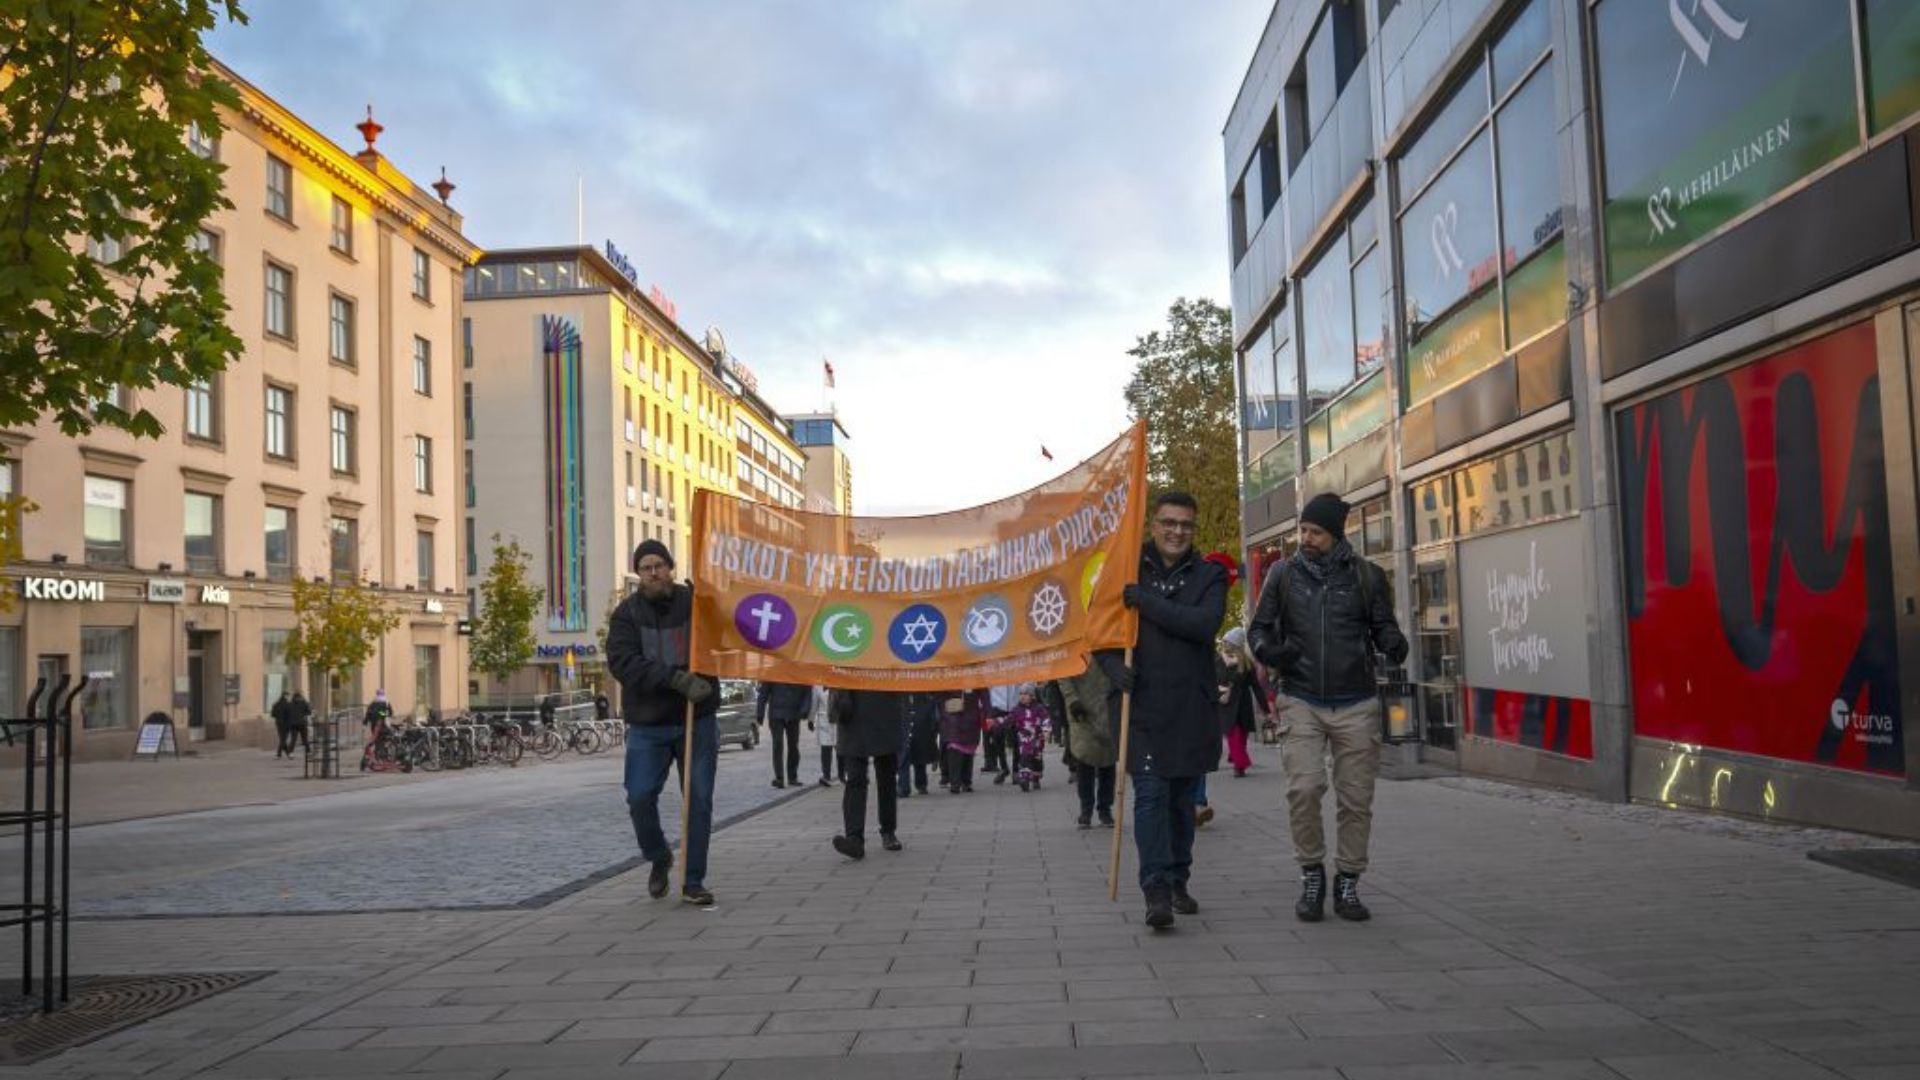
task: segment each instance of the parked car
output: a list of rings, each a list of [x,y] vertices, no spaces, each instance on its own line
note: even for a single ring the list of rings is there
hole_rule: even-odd
[[[734,743],[747,750],[755,749],[760,741],[760,732],[756,719],[756,705],[757,685],[749,680],[721,679],[720,684],[720,706],[718,712],[718,740],[721,745]]]

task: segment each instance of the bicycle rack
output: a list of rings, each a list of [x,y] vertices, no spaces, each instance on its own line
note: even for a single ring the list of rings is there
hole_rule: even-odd
[[[72,740],[71,708],[90,681],[83,675],[76,684],[70,675],[62,675],[49,694],[44,676],[37,680],[22,718],[0,718],[0,738],[11,748],[17,732],[23,735],[23,800],[20,810],[0,810],[0,827],[19,826],[21,833],[23,879],[21,902],[0,904],[0,928],[21,927],[21,995],[30,997],[35,991],[35,926],[40,928],[40,964],[38,973],[42,1012],[53,1013],[59,1003],[70,1001],[69,976],[70,851]],[[43,768],[43,782],[36,792],[36,770]],[[44,761],[38,761],[44,734]],[[36,880],[40,887],[39,900],[35,899]],[[45,710],[38,712],[44,694]],[[36,847],[36,831],[42,842]]]

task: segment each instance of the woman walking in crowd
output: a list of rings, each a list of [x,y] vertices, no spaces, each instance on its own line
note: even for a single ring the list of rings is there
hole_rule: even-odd
[[[941,709],[938,723],[943,755],[945,780],[950,793],[972,792],[973,765],[990,705],[988,694],[985,690],[949,691],[940,695]]]
[[[1216,651],[1216,673],[1219,692],[1220,720],[1227,747],[1227,756],[1237,778],[1245,775],[1253,763],[1248,750],[1249,738],[1258,730],[1267,708],[1256,679],[1253,660],[1246,646],[1246,630],[1235,626],[1222,636]]]
[[[1079,799],[1078,826],[1083,829],[1090,828],[1096,809],[1101,826],[1113,826],[1112,811],[1116,778],[1117,747],[1115,741],[1114,713],[1110,712],[1108,680],[1099,664],[1089,664],[1084,674],[1058,681],[1067,717],[1067,752],[1075,761],[1074,773]]]

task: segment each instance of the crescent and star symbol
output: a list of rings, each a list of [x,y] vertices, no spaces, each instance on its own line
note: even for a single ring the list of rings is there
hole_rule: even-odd
[[[815,647],[823,654],[837,661],[852,660],[865,651],[872,639],[872,623],[868,615],[859,608],[842,604],[827,606],[816,619],[812,636]]]

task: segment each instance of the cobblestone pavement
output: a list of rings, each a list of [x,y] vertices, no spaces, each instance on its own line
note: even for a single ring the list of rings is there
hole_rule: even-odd
[[[1203,910],[1165,934],[1145,930],[1135,890],[1105,899],[1107,833],[1077,831],[1058,779],[1035,795],[988,785],[973,795],[917,797],[901,805],[904,850],[850,863],[829,852],[837,800],[801,797],[744,820],[716,836],[711,880],[721,904],[707,911],[643,899],[642,874],[630,872],[567,895],[536,911],[87,922],[78,927],[82,971],[272,969],[277,975],[7,1076],[273,1079],[330,1076],[500,1080],[853,1077],[1029,1078],[1238,1076],[1242,1080],[1447,1080],[1483,1077],[1677,1078],[1910,1077],[1920,1073],[1920,892],[1813,863],[1792,846],[1643,819],[1592,804],[1427,781],[1382,784],[1366,886],[1373,922],[1300,924],[1290,914],[1295,887],[1276,767],[1265,760],[1251,777],[1212,785],[1218,819],[1200,835],[1193,888]]]
[[[516,769],[485,769],[425,784],[343,790],[336,794],[276,804],[242,806],[75,829],[73,840],[75,913],[82,916],[275,914],[517,905],[536,901],[610,868],[625,868],[638,857],[620,790],[622,754],[617,750]],[[716,791],[715,818],[722,821],[753,811],[783,793],[767,786],[770,773],[764,752],[722,751]],[[662,799],[666,833],[677,836],[679,810],[677,796]],[[0,896],[17,887],[17,867],[0,863]]]

